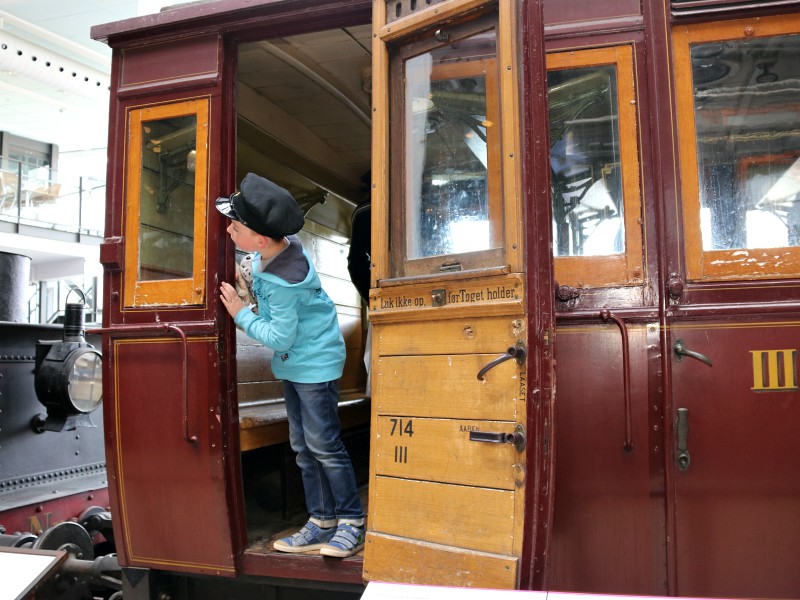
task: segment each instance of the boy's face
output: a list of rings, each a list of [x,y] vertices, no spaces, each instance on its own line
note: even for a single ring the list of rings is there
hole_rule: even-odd
[[[263,236],[255,232],[243,224],[237,221],[232,220],[226,230],[229,234],[236,247],[241,250],[247,252],[257,252],[261,250]]]

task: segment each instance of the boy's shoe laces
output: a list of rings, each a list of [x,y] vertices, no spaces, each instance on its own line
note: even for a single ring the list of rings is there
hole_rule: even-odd
[[[320,549],[320,554],[330,556],[342,558],[351,556],[361,550],[364,546],[364,526],[361,527],[347,523],[340,523],[336,529],[336,532],[332,539]]]
[[[332,540],[337,531],[334,527],[324,529],[309,521],[296,533],[291,536],[277,540],[274,544],[274,549],[282,552],[295,553],[301,553],[314,551],[320,549]]]

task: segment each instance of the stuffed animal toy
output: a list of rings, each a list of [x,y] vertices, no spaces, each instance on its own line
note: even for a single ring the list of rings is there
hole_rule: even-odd
[[[242,300],[244,304],[250,308],[254,313],[258,314],[258,308],[253,291],[253,266],[254,254],[246,254],[236,266],[236,283],[235,287],[238,295]]]

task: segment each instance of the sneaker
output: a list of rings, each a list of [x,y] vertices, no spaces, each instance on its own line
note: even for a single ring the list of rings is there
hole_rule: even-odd
[[[320,554],[340,558],[352,556],[364,547],[364,527],[354,525],[347,523],[342,523],[337,526],[336,532],[332,539],[320,549]]]
[[[302,553],[315,551],[320,549],[332,540],[337,531],[336,527],[332,527],[324,529],[309,521],[296,533],[289,537],[283,538],[274,542],[273,546],[275,550],[290,553]]]

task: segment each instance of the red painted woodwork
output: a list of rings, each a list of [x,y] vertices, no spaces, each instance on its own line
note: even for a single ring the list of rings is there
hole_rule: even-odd
[[[125,90],[132,87],[152,86],[165,81],[186,81],[207,78],[216,76],[220,67],[218,57],[219,40],[217,34],[194,36],[158,44],[127,49],[124,53],[120,75],[120,89]]]
[[[557,427],[554,525],[549,556],[547,585],[552,590],[599,593],[666,594],[664,577],[666,557],[663,547],[663,500],[653,496],[650,486],[650,427],[647,397],[647,327],[643,324],[628,325],[631,382],[631,451],[625,450],[625,417],[623,387],[622,338],[619,330],[615,325],[585,324],[557,328],[556,375],[558,383],[556,410]]]
[[[116,383],[111,426],[114,438],[113,459],[117,479],[119,540],[125,565],[225,574],[234,572],[228,506],[225,495],[225,479],[218,374],[204,365],[207,360],[216,361],[216,339],[188,339],[189,361],[188,403],[183,402],[183,354],[180,338],[172,337],[117,340],[113,345],[113,370]],[[190,437],[197,434],[199,440],[192,444],[185,438],[185,405]]]
[[[569,2],[562,0],[543,0],[545,26],[560,25],[576,22],[623,17],[639,16],[641,13],[640,0],[610,0],[602,2]]]
[[[674,471],[678,590],[681,596],[796,597],[800,591],[800,571],[796,567],[800,549],[800,450],[797,429],[800,419],[800,393],[797,387],[797,354],[800,324],[796,321],[758,325],[758,315],[746,315],[734,320],[673,325],[673,338],[681,338],[689,349],[703,353],[713,361],[713,368],[686,356],[678,363],[673,357],[673,421],[679,408],[688,408],[688,434],[689,468]],[[764,378],[754,375],[752,352],[788,350],[793,373],[784,374],[782,354],[774,364],[780,367],[770,375],[764,361]],[[753,390],[763,386],[788,386],[782,390]]]

